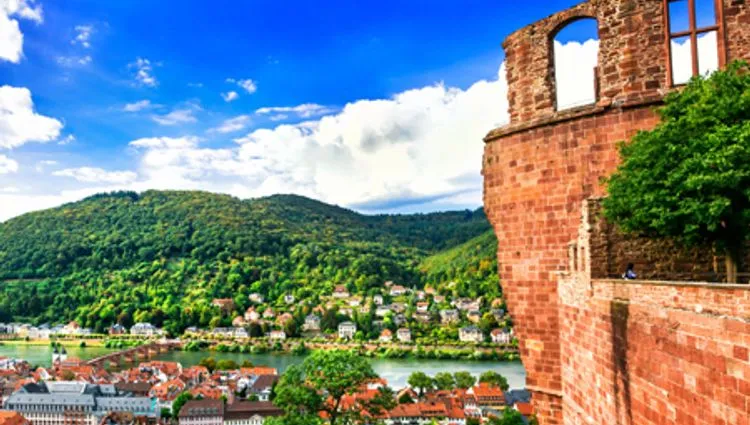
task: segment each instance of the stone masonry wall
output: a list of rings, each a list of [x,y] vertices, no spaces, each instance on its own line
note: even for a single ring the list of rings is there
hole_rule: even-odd
[[[596,280],[577,288],[592,291],[583,304],[569,303],[563,296],[560,308],[561,333],[566,337],[561,356],[563,375],[564,411],[566,424],[591,424],[632,425],[649,424],[700,425],[719,424],[746,425],[750,423],[750,287],[741,285],[709,285],[669,282]],[[562,279],[561,285],[576,285],[574,281]],[[570,295],[569,288],[561,288],[561,292]]]
[[[630,137],[638,130],[652,128],[659,121],[653,107],[658,106],[668,88],[664,0],[591,0],[515,32],[505,41],[507,78],[509,85],[510,125],[491,131],[486,138],[483,166],[485,209],[499,240],[498,256],[500,277],[519,339],[529,390],[541,425],[585,423],[610,424],[661,424],[642,409],[634,411],[641,394],[663,390],[665,383],[649,383],[649,375],[641,370],[631,370],[622,362],[643,361],[649,356],[634,345],[662,341],[660,331],[671,323],[659,315],[657,307],[641,305],[626,308],[605,298],[599,305],[588,304],[597,286],[589,279],[586,287],[574,286],[578,302],[572,306],[560,301],[558,275],[568,269],[570,244],[577,237],[583,200],[605,194],[600,180],[614,170],[618,162],[617,143]],[[554,71],[551,52],[552,41],[558,30],[573,20],[589,17],[598,20],[600,41],[598,75],[600,97],[594,105],[558,112],[554,103]],[[750,9],[744,0],[723,0],[726,45],[721,50],[728,60],[750,57]],[[594,358],[574,355],[585,344],[600,346],[609,364]],[[606,386],[606,379],[628,381],[630,385]],[[584,381],[575,378],[575,367],[581,367]],[[636,315],[645,321],[641,325],[630,324]],[[570,342],[585,337],[586,342],[571,346]],[[589,273],[598,266],[587,260]],[[636,416],[618,418],[625,410]],[[571,289],[561,284],[560,289],[567,295]],[[653,399],[665,400],[671,396],[661,394]],[[722,331],[724,322],[711,323]],[[588,258],[588,252],[580,252],[582,259]]]
[[[678,241],[661,238],[657,239],[623,233],[615,226],[607,222],[602,216],[602,207],[599,199],[586,200],[586,209],[588,213],[589,239],[588,253],[591,257],[591,278],[619,278],[625,270],[628,263],[633,263],[639,279],[652,280],[700,281],[721,282],[726,280],[724,256],[722,252],[717,253],[711,245],[688,247]],[[750,245],[744,252],[743,264],[750,264]],[[747,283],[747,277],[742,275],[740,281]]]

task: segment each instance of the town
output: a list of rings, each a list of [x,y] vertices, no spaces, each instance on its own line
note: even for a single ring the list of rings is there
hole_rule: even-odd
[[[205,358],[200,365],[184,367],[179,362],[161,361],[146,361],[118,371],[112,371],[66,355],[63,351],[54,353],[51,367],[33,369],[26,361],[0,357],[0,383],[2,387],[2,410],[0,414],[0,424],[40,424],[44,425],[85,424],[162,424],[175,423],[181,425],[206,424],[261,425],[266,418],[284,415],[284,411],[273,404],[274,390],[280,378],[278,369],[245,362],[239,365],[232,361]],[[432,378],[420,372],[413,373],[409,381],[413,385],[393,391],[390,408],[375,415],[371,421],[390,425],[403,424],[469,424],[500,416],[506,408],[530,417],[529,393],[524,390],[510,390],[502,375],[489,371],[476,378],[465,372],[441,373]],[[374,397],[389,384],[384,378],[372,378],[346,395],[344,401],[350,406]]]

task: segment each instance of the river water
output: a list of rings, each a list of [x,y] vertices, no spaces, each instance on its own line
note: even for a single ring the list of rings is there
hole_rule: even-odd
[[[386,378],[392,388],[401,388],[406,386],[406,381],[411,373],[418,370],[432,376],[439,372],[448,372],[467,371],[476,376],[487,370],[494,370],[507,378],[511,389],[525,388],[525,371],[521,362],[504,362],[457,360],[395,359],[370,359],[374,369],[381,377]],[[305,357],[286,354],[269,353],[260,354],[172,351],[155,357],[155,359],[180,362],[185,367],[197,364],[202,358],[210,356],[216,359],[231,359],[239,363],[249,359],[253,364],[271,366],[282,372],[289,366],[301,362]],[[51,362],[52,348],[47,346],[9,345],[1,345],[0,356],[24,359],[33,365],[49,366]],[[75,357],[86,360],[116,350],[99,347],[80,348],[76,347],[66,347],[69,357]]]

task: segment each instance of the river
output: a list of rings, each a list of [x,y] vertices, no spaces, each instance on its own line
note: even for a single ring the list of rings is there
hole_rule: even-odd
[[[411,373],[418,370],[432,376],[439,372],[448,372],[467,371],[476,376],[487,370],[494,370],[507,378],[511,388],[516,389],[525,388],[525,371],[521,362],[505,362],[454,360],[398,359],[370,359],[374,369],[381,377],[386,378],[392,388],[401,388],[406,386],[406,380]],[[154,359],[180,362],[185,367],[197,364],[201,358],[210,356],[216,359],[231,359],[239,363],[249,359],[253,364],[271,366],[282,372],[289,366],[301,362],[305,357],[286,354],[256,354],[174,351],[154,357]],[[52,349],[48,346],[13,345],[8,344],[0,346],[0,356],[24,359],[33,365],[50,366]],[[116,350],[99,347],[66,347],[69,357],[88,359]]]

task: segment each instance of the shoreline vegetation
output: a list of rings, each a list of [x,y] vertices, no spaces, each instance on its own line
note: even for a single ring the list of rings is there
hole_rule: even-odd
[[[243,340],[192,339],[184,341],[181,351],[189,351],[254,354],[277,353],[296,355],[305,355],[314,350],[354,350],[364,357],[388,359],[432,359],[484,361],[516,361],[520,359],[517,347],[511,345],[505,346],[493,346],[489,344],[467,345],[432,345],[366,342],[336,342],[299,339],[282,341],[271,341],[266,338]],[[95,347],[113,349],[126,349],[154,341],[147,339],[123,338],[110,338],[95,336],[84,338],[27,339],[23,338],[4,339],[0,340],[0,345],[35,346],[48,346],[54,343],[69,347]]]

